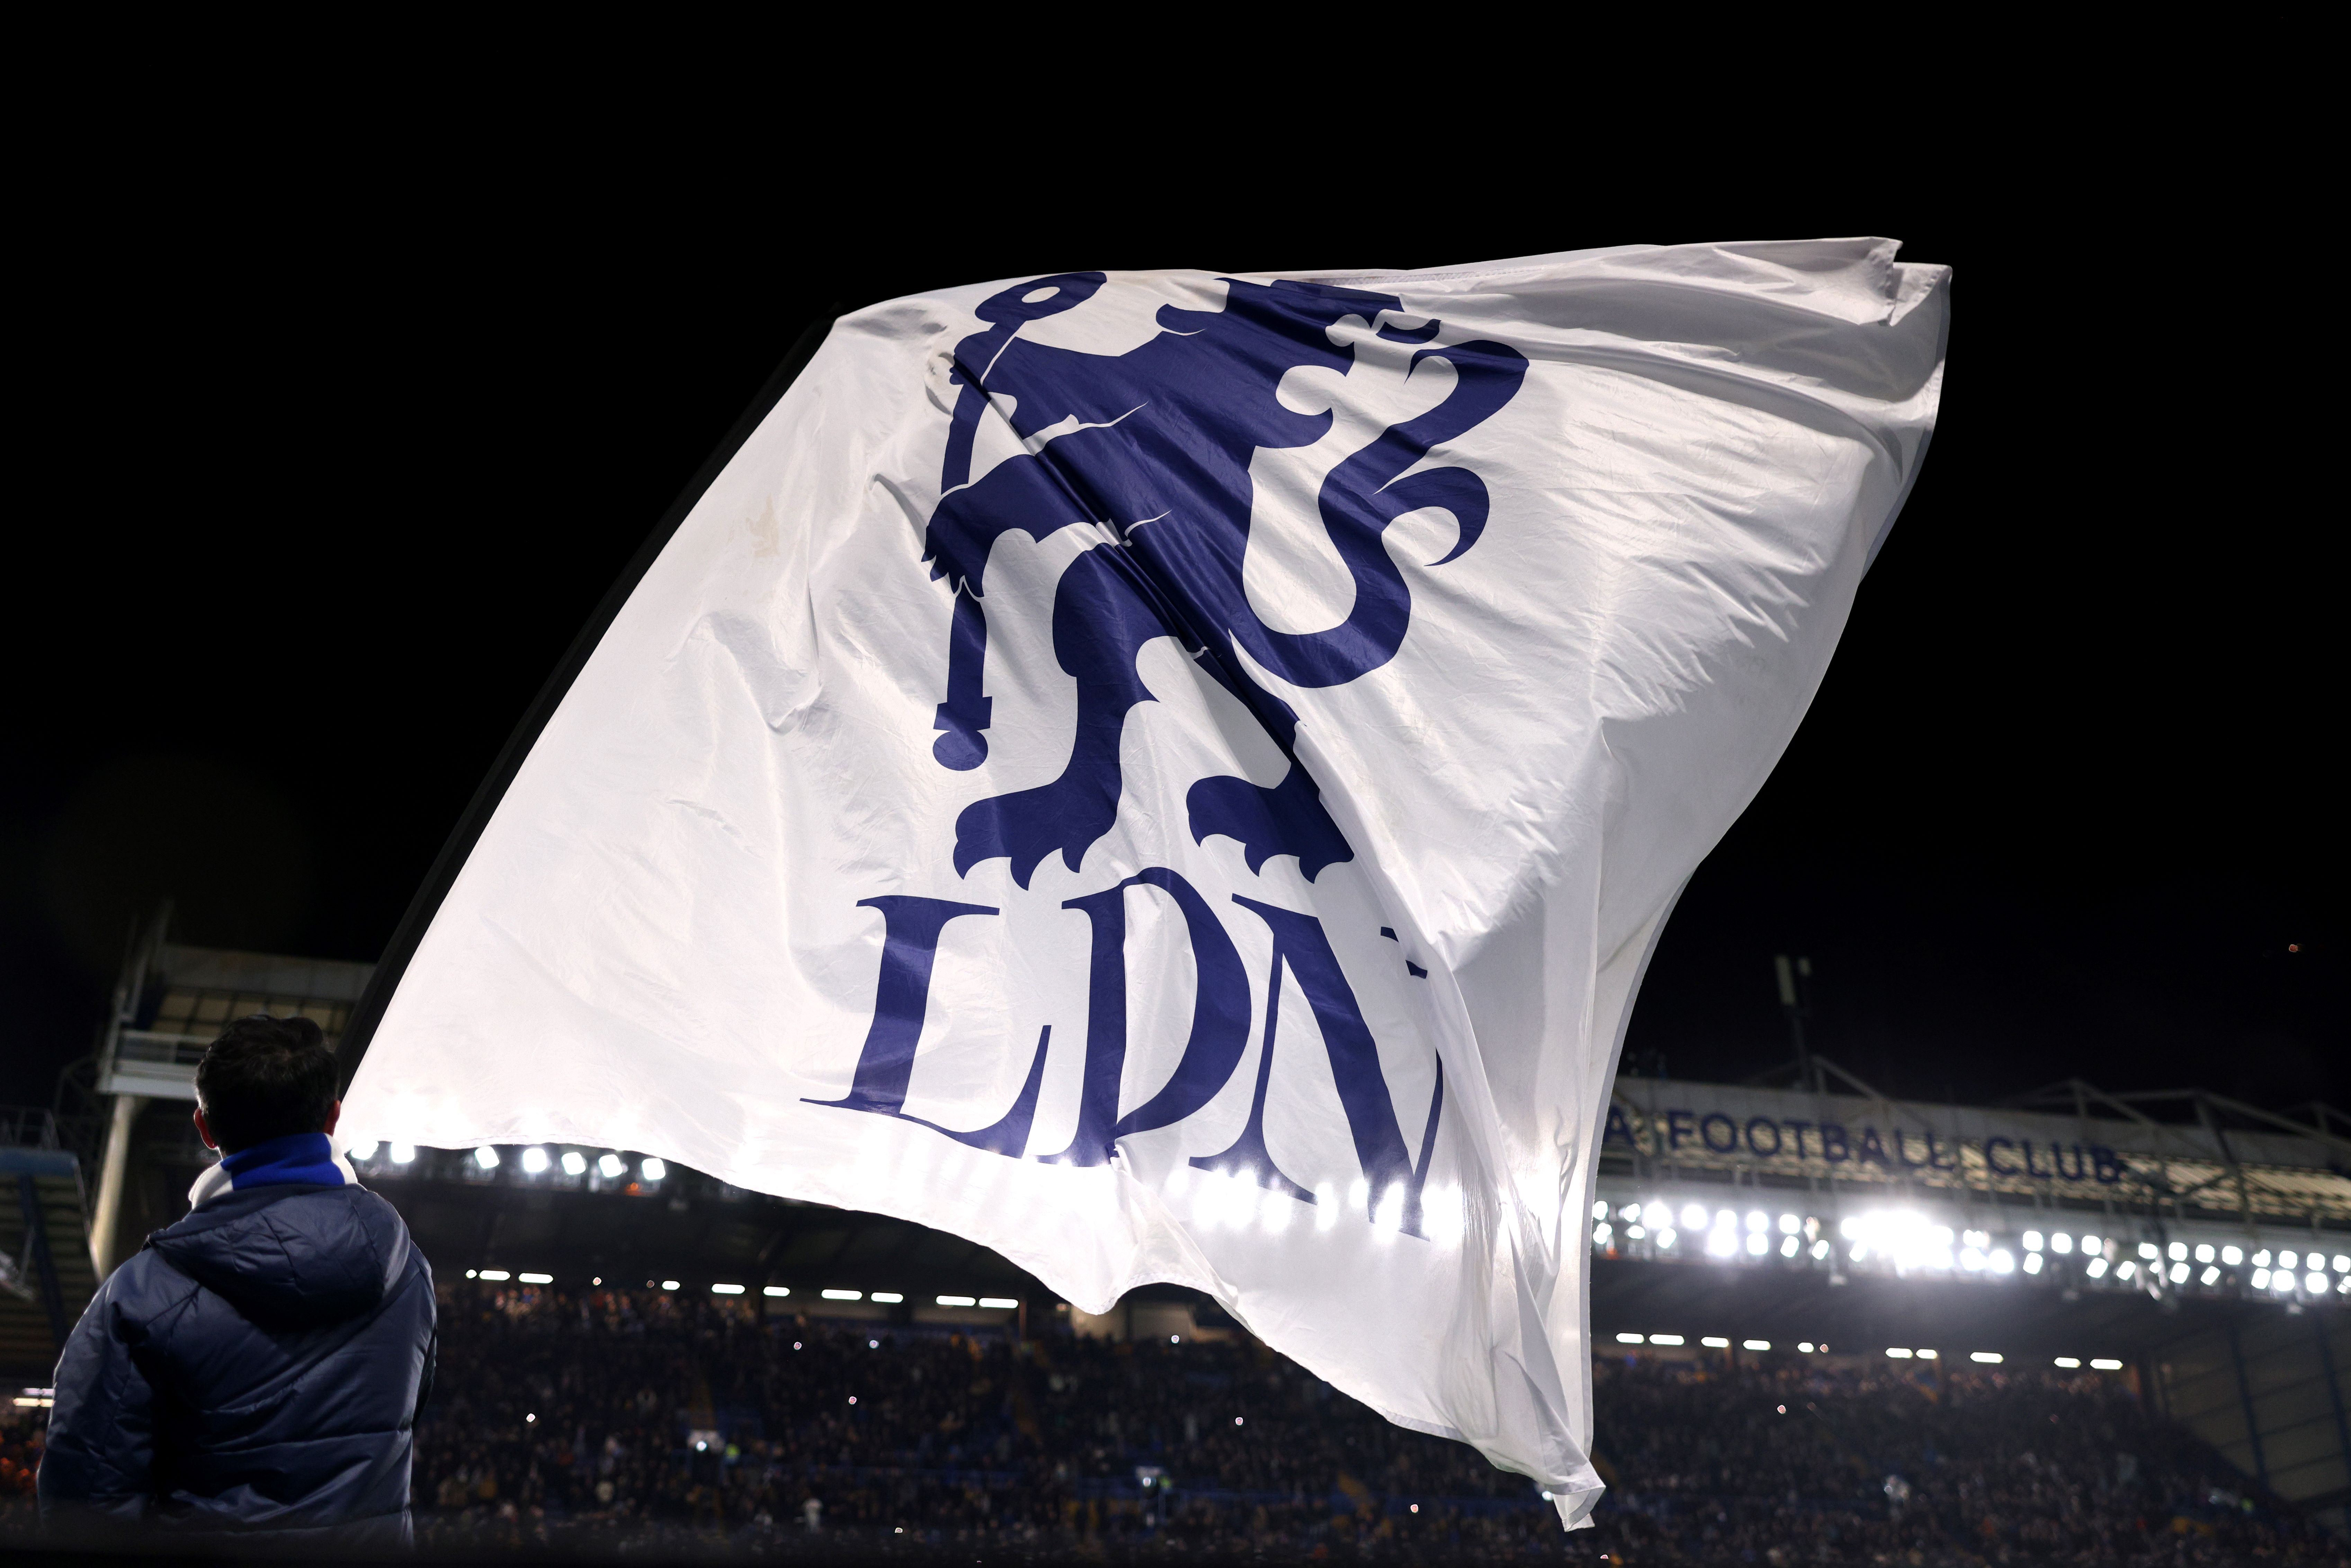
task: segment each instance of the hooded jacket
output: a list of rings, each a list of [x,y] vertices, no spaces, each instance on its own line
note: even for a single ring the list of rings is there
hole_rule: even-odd
[[[57,1373],[55,1404],[37,1488],[45,1517],[186,1531],[251,1530],[305,1533],[351,1544],[406,1542],[413,1418],[431,1384],[436,1317],[429,1267],[392,1205],[359,1186],[317,1133],[239,1150],[197,1183],[193,1213],[159,1232],[108,1279],[70,1334]]]

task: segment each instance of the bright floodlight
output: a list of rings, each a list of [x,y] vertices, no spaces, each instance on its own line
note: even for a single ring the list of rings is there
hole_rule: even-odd
[[[477,1146],[474,1153],[474,1157],[478,1166],[486,1170],[496,1168],[500,1162],[500,1156],[494,1147],[487,1145]]]
[[[538,1174],[545,1172],[550,1166],[549,1156],[544,1147],[529,1146],[521,1153],[521,1164],[525,1173]]]
[[[967,1295],[953,1295],[942,1294],[935,1298],[936,1304],[942,1307],[972,1307],[977,1305],[977,1298]]]
[[[2289,1249],[2281,1251],[2278,1255],[2278,1266],[2290,1270],[2299,1267],[2299,1253]]]
[[[2220,1250],[2220,1260],[2223,1264],[2233,1267],[2241,1264],[2243,1260],[2243,1254],[2241,1249],[2234,1246],[2227,1246]]]
[[[576,1177],[584,1175],[587,1169],[587,1163],[584,1155],[576,1150],[566,1150],[560,1157],[560,1166],[566,1175]]]
[[[2027,1252],[2038,1252],[2043,1249],[2043,1240],[2042,1233],[2032,1230],[2028,1230],[2022,1235],[2021,1244]]]
[[[1645,1343],[1645,1335],[1635,1333],[1620,1333],[1615,1335],[1617,1343],[1628,1344],[1639,1344]]]
[[[1592,1211],[1592,1218],[1595,1220],[1606,1220],[1610,1214],[1610,1207],[1604,1199],[1594,1201]]]
[[[2014,1256],[2007,1249],[1995,1249],[1991,1255],[1990,1265],[1993,1273],[2003,1275],[2012,1272],[2015,1267]]]
[[[712,1293],[725,1295],[739,1295],[745,1293],[746,1287],[738,1283],[714,1283],[711,1287]]]
[[[2325,1291],[2328,1286],[2328,1281],[2324,1273],[2313,1271],[2307,1274],[2304,1280],[2305,1289],[2313,1292]]]
[[[852,1301],[862,1300],[862,1292],[852,1290],[826,1289],[821,1291],[822,1298],[829,1301]]]
[[[2208,1287],[2213,1285],[2220,1279],[2221,1270],[2216,1266],[2206,1266],[2199,1277],[2200,1283]]]
[[[1729,1349],[1729,1342],[1727,1337],[1714,1336],[1703,1336],[1700,1342],[1702,1346],[1708,1348],[1722,1349]]]
[[[599,1173],[607,1179],[617,1179],[626,1172],[626,1164],[617,1154],[609,1152],[598,1156],[597,1166]]]
[[[403,1165],[413,1163],[415,1157],[415,1146],[412,1144],[394,1143],[390,1147],[390,1157],[395,1165]]]
[[[1752,1255],[1761,1256],[1767,1252],[1770,1244],[1766,1235],[1759,1231],[1749,1234],[1746,1243],[1748,1251]]]
[[[656,1156],[648,1156],[640,1164],[640,1174],[646,1181],[658,1182],[664,1179],[667,1174],[666,1163]]]
[[[1793,1236],[1801,1229],[1801,1221],[1795,1214],[1783,1214],[1779,1217],[1778,1228],[1783,1235]]]
[[[674,1280],[663,1280],[661,1283],[661,1288],[665,1291],[675,1291],[681,1288],[680,1281]]]
[[[1705,1228],[1708,1222],[1708,1214],[1702,1206],[1694,1203],[1686,1207],[1682,1211],[1680,1218],[1682,1228],[1694,1230]]]
[[[1893,1359],[1911,1359],[1914,1354],[1912,1350],[1907,1348],[1894,1347],[1888,1347],[1886,1352],[1886,1356]]]
[[[788,1287],[772,1285],[763,1287],[763,1295],[771,1298],[784,1298],[789,1296],[790,1292]]]
[[[1751,1232],[1762,1232],[1769,1228],[1770,1221],[1767,1214],[1760,1211],[1751,1211],[1746,1216],[1745,1224],[1748,1230]]]
[[[362,1161],[373,1158],[380,1145],[374,1141],[354,1146],[346,1152],[351,1160]]]
[[[1677,1239],[1677,1233],[1671,1226],[1656,1232],[1655,1243],[1657,1248],[1664,1249],[1669,1249],[1674,1247]]]
[[[898,1304],[903,1302],[904,1298],[901,1292],[876,1291],[872,1293],[871,1299],[874,1301],[885,1304]]]
[[[1020,1305],[1017,1299],[995,1297],[984,1297],[979,1299],[977,1305],[984,1309],[1001,1310],[1015,1310]]]
[[[2120,1371],[2124,1364],[2119,1359],[2101,1358],[2095,1358],[2089,1363],[2092,1368],[2104,1371]]]
[[[517,1275],[520,1283],[541,1285],[552,1283],[553,1275],[544,1272],[525,1271]]]
[[[2079,1358],[2069,1356],[2059,1356],[2054,1358],[2054,1365],[2060,1368],[2077,1369],[2083,1364]]]
[[[1742,1341],[1742,1348],[1753,1352],[1769,1352],[1771,1348],[1771,1343],[1766,1340],[1750,1339]]]
[[[1980,1364],[1998,1364],[2003,1361],[2002,1354],[1979,1351],[1970,1353],[1970,1360]]]
[[[1649,1336],[1649,1343],[1656,1345],[1680,1346],[1685,1343],[1685,1337],[1679,1334],[1663,1333],[1654,1333]]]
[[[2073,1249],[2073,1239],[2068,1233],[2059,1232],[2053,1234],[2050,1239],[2051,1249],[2061,1255],[2070,1253]]]
[[[2043,1255],[2036,1251],[2026,1255],[2022,1264],[2025,1273],[2037,1275],[2043,1266]]]
[[[505,1281],[511,1278],[510,1270],[485,1269],[479,1271],[479,1278],[486,1281]]]

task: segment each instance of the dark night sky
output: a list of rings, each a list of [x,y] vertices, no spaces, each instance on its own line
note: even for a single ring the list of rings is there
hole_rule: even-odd
[[[1744,1076],[1785,1053],[1770,961],[1781,950],[1815,960],[1818,1048],[1896,1092],[1998,1097],[2074,1073],[2118,1089],[2199,1083],[2272,1104],[2351,1098],[2345,1040],[2339,795],[2323,737],[2340,726],[2339,614],[2320,559],[2339,524],[2295,491],[2316,442],[2263,379],[2287,374],[2292,352],[2216,308],[2256,257],[2179,239],[2199,223],[2062,155],[2033,166],[1776,193],[1763,182],[1631,179],[1614,195],[1558,191],[1518,167],[1343,179],[1345,200],[1301,201],[1280,167],[1169,204],[1024,179],[953,208],[932,179],[917,202],[886,178],[725,192],[667,167],[533,148],[530,157],[368,154],[323,182],[153,164],[49,258],[54,359],[18,461],[52,469],[47,502],[12,530],[13,708],[0,799],[0,1103],[47,1103],[57,1067],[88,1046],[131,921],[168,893],[187,941],[372,959],[499,746],[606,587],[809,319],[919,287],[1076,267],[1421,266],[1603,244],[1875,232],[1957,269],[1949,376],[1936,444],[1813,711],[1771,783],[1686,892],[1640,998],[1629,1049],[1662,1052],[1676,1077]]]

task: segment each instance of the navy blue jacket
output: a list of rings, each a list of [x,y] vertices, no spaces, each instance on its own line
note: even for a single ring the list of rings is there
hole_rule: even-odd
[[[38,1491],[45,1517],[62,1524],[120,1521],[174,1531],[259,1530],[317,1535],[320,1545],[407,1542],[413,1418],[431,1384],[436,1320],[430,1270],[394,1208],[360,1186],[295,1183],[227,1190],[149,1239],[144,1248],[112,1274],[80,1318],[62,1354]]]

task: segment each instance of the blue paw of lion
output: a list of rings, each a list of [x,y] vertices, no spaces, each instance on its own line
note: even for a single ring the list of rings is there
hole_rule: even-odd
[[[1327,865],[1352,860],[1353,850],[1320,800],[1319,792],[1303,768],[1294,763],[1280,785],[1269,789],[1235,776],[1206,779],[1194,784],[1186,795],[1190,826],[1196,843],[1220,833],[1240,842],[1249,870],[1256,874],[1268,858],[1281,854],[1297,855],[1301,874],[1311,883]]]
[[[1025,890],[1039,864],[1058,850],[1070,872],[1078,872],[1088,849],[1114,825],[1119,797],[1115,775],[1105,790],[1102,782],[1081,774],[1067,775],[1050,785],[978,800],[959,813],[955,863],[958,875],[967,874],[972,867],[990,858],[1008,857],[1015,882]]]

